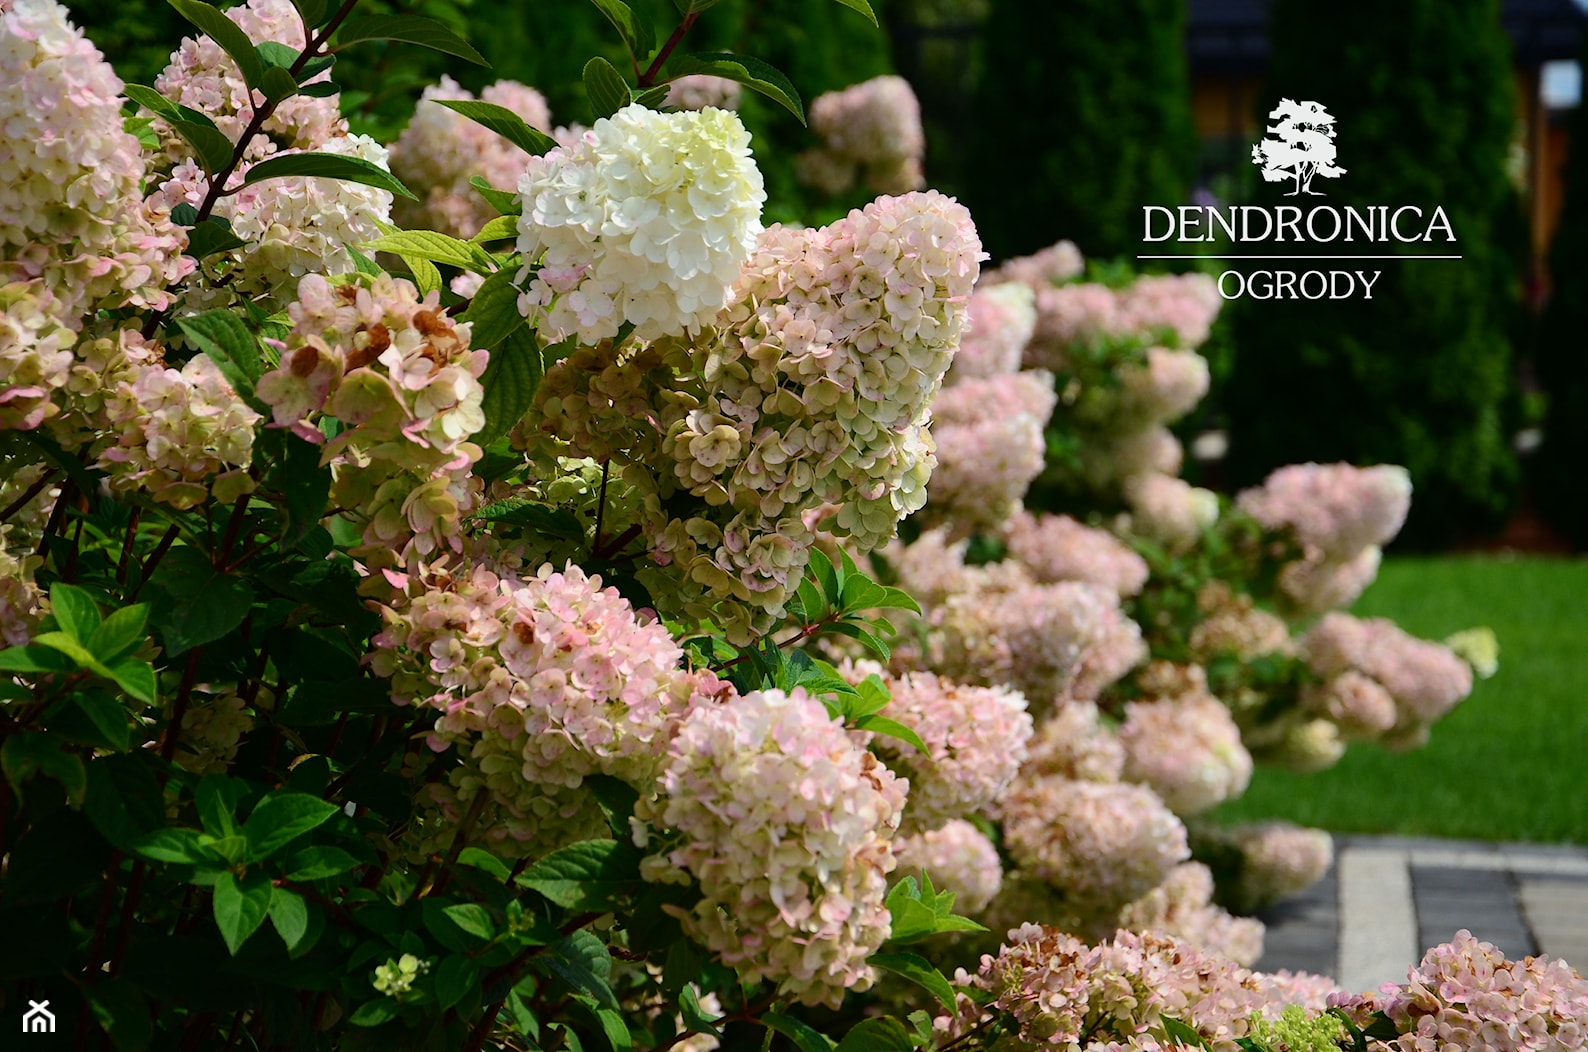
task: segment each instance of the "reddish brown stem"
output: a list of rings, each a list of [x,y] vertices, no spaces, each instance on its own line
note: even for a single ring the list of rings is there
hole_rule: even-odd
[[[143,564],[138,585],[128,598],[128,603],[135,602],[143,586],[148,580],[176,539],[179,533],[179,527],[173,524],[162,537],[148,559]]]
[[[680,41],[698,19],[699,11],[692,11],[687,14],[665,42],[653,61],[638,81],[639,88],[647,88],[654,85],[655,78]]]
[[[7,521],[31,501],[54,480],[56,473],[52,471],[47,471],[37,480],[20,496],[2,511],[0,511],[0,522]]]

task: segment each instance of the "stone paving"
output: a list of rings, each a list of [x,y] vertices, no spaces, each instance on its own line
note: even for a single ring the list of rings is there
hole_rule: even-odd
[[[1388,981],[1401,982],[1426,948],[1449,940],[1462,927],[1514,958],[1541,953],[1563,958],[1580,972],[1588,975],[1588,848],[1362,836],[1336,836],[1336,863],[1320,884],[1262,916],[1269,929],[1260,968],[1302,970],[1334,976],[1345,990],[1369,991]]]

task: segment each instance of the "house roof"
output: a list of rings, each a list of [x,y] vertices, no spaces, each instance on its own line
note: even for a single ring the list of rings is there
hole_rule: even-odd
[[[1190,0],[1187,45],[1192,73],[1260,73],[1267,68],[1270,50],[1267,35],[1268,11],[1272,0]],[[1502,21],[1513,44],[1513,60],[1517,66],[1532,67],[1551,60],[1576,58],[1588,16],[1573,0],[1502,0]]]

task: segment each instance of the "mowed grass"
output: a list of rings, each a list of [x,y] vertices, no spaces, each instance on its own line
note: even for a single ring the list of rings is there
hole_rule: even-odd
[[[1246,795],[1213,813],[1221,823],[1278,817],[1339,832],[1384,833],[1509,841],[1588,843],[1588,560],[1499,556],[1391,558],[1352,612],[1362,616],[1390,616],[1414,634],[1439,640],[1464,627],[1488,625],[1500,643],[1500,670],[1433,728],[1431,742],[1421,749],[1397,754],[1372,745],[1354,745],[1337,767],[1313,776],[1260,768]]]

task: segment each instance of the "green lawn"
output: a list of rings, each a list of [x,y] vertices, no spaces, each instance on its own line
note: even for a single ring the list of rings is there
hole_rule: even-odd
[[[1489,625],[1500,642],[1500,670],[1434,728],[1431,742],[1422,749],[1397,755],[1372,745],[1353,746],[1339,765],[1320,774],[1299,776],[1276,770],[1258,770],[1248,794],[1213,813],[1222,822],[1277,817],[1336,831],[1521,841],[1588,843],[1588,561],[1496,556],[1388,559],[1378,579],[1352,611],[1362,616],[1391,616],[1410,632],[1437,640],[1465,627]]]

